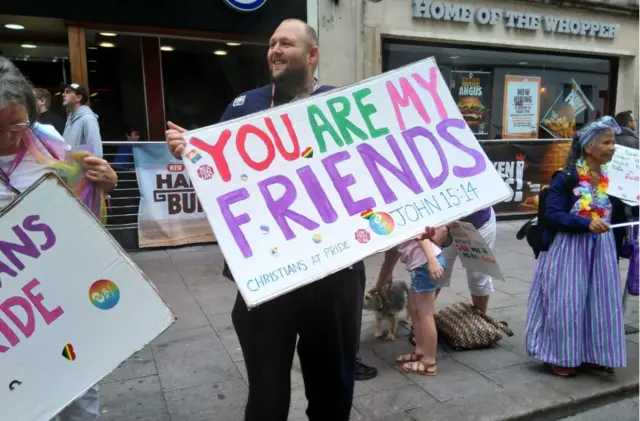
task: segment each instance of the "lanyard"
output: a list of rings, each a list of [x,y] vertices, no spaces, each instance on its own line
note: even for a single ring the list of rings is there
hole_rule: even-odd
[[[14,187],[10,182],[10,177],[11,175],[23,160],[26,154],[26,148],[23,147],[18,153],[15,158],[11,166],[7,172],[0,168],[0,183],[6,187],[10,192],[16,195],[20,195],[22,193]]]
[[[269,108],[273,108],[274,107],[275,93],[275,84],[272,83],[272,96],[270,106]],[[312,86],[311,93],[315,92],[315,90],[319,87],[317,79],[314,78],[314,82]],[[294,99],[295,100],[297,97],[294,98]]]

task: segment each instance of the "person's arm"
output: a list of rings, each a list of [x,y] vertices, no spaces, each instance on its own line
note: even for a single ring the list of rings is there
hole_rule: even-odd
[[[566,232],[585,233],[590,231],[589,226],[591,222],[591,218],[581,216],[572,214],[568,211],[570,203],[572,191],[566,188],[566,174],[563,172],[557,174],[553,179],[551,184],[548,189],[546,201],[546,211],[545,215],[549,223],[553,225],[555,228]]]
[[[118,177],[116,173],[105,159],[89,155],[83,159],[83,166],[84,166],[87,179],[98,185],[105,193],[110,191],[117,185]]]
[[[377,282],[375,286],[372,290],[380,291],[385,285],[389,283],[392,278],[392,274],[396,263],[399,258],[400,257],[396,246],[384,252],[384,260],[382,265],[380,271]]]
[[[103,150],[101,137],[98,122],[96,117],[85,118],[83,120],[83,135],[86,140],[86,143],[93,146],[92,154],[97,157],[102,158],[103,156]]]
[[[436,257],[431,241],[427,239],[428,240],[419,240],[420,245],[427,258],[427,266],[431,277],[436,281],[442,279],[444,272],[441,266]]]

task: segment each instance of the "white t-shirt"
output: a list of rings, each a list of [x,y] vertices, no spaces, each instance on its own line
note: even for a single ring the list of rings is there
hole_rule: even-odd
[[[10,176],[10,184],[22,193],[38,180],[42,176],[52,170],[46,166],[38,163],[32,155],[27,152],[22,160]],[[0,182],[0,210],[8,205],[17,197]],[[0,156],[0,167],[3,171],[8,172],[14,161],[17,155],[8,155],[6,156]]]
[[[427,264],[427,257],[420,244],[416,239],[412,239],[398,245],[399,260],[406,265],[406,269],[410,271]],[[435,243],[431,242],[432,248],[436,257],[440,255],[442,251]]]

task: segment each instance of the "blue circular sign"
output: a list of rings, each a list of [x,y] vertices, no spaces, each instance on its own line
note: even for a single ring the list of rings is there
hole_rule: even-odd
[[[222,0],[229,6],[238,11],[245,12],[252,12],[257,10],[265,4],[267,0]]]

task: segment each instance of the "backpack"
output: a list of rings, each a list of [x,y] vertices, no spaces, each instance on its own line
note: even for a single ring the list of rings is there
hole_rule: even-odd
[[[543,235],[546,230],[553,229],[553,227],[548,221],[546,217],[546,203],[548,192],[548,187],[542,189],[539,194],[537,216],[525,223],[516,234],[516,239],[521,240],[526,237],[526,241],[533,251],[536,259],[538,259],[539,254],[544,251],[548,251],[548,246],[543,245]],[[566,169],[552,173],[551,181],[559,173],[564,172],[565,176],[565,188],[567,192],[572,190],[577,184],[572,172]]]

